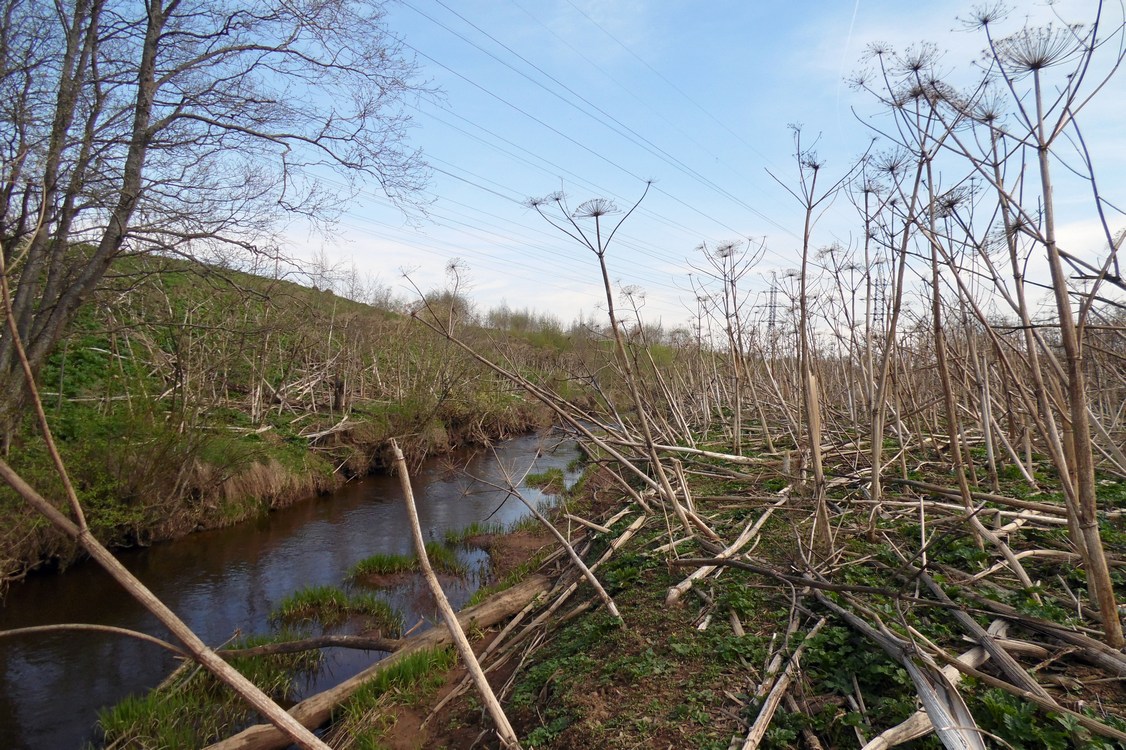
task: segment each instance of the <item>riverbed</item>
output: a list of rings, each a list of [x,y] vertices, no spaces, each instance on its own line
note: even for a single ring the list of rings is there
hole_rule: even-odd
[[[299,589],[316,585],[340,585],[352,564],[374,553],[411,553],[410,533],[397,478],[375,475],[351,482],[329,496],[314,498],[250,522],[120,554],[121,561],[209,644],[219,646],[235,636],[267,632],[269,614],[281,599]],[[10,750],[77,749],[96,740],[97,710],[157,685],[178,662],[167,651],[135,639],[99,633],[59,633],[0,639],[0,747]],[[440,542],[447,530],[460,530],[477,520],[511,524],[529,513],[519,500],[488,484],[505,485],[505,472],[518,478],[528,470],[564,469],[578,455],[573,442],[531,435],[503,442],[495,450],[466,452],[427,462],[412,477],[424,537]],[[0,630],[57,623],[95,623],[135,629],[167,639],[168,633],[97,566],[86,561],[60,573],[39,574],[13,585],[0,609]],[[412,579],[380,594],[402,613],[407,626],[436,621],[430,596],[421,579]],[[328,648],[323,671],[303,689],[303,694],[315,693],[354,674],[379,657],[376,653]],[[459,550],[471,573],[448,584],[447,594],[455,608],[463,605],[487,576],[488,556],[479,550]],[[540,491],[523,487],[522,495],[536,505],[547,501]]]

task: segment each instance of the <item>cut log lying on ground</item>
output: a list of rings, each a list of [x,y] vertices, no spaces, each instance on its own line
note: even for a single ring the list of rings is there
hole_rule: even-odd
[[[304,700],[289,710],[290,714],[306,727],[317,727],[327,722],[334,708],[349,697],[365,682],[382,670],[396,663],[409,654],[449,642],[449,632],[443,628],[433,628],[423,633],[403,640],[403,646],[396,652],[335,687]],[[534,575],[513,587],[494,596],[481,604],[462,610],[457,618],[463,627],[489,627],[518,612],[536,597],[548,591],[551,582],[545,576]],[[256,725],[210,747],[210,750],[270,750],[287,747],[289,739],[272,725]]]

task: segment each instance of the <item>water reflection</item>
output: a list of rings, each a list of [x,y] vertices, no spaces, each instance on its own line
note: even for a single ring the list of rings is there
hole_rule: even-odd
[[[408,553],[412,546],[397,478],[372,477],[350,483],[334,495],[302,503],[254,523],[196,534],[186,539],[122,554],[122,562],[210,645],[222,644],[235,634],[264,632],[271,609],[285,596],[308,585],[340,584],[346,571],[359,560],[374,553]],[[171,655],[152,645],[120,636],[62,633],[0,640],[0,749],[78,748],[92,738],[97,709],[157,684],[176,664]],[[61,575],[34,576],[12,588],[0,612],[0,630],[52,623],[81,622],[118,625],[169,638],[166,631],[96,566],[83,562]],[[414,477],[414,490],[424,537],[440,541],[447,530],[457,530],[491,515],[490,520],[508,524],[528,513],[519,501],[450,471],[448,462],[428,462]],[[574,444],[533,437],[509,440],[493,451],[461,456],[467,475],[502,484],[505,469],[520,477],[534,460],[536,471],[565,467],[576,455]],[[408,628],[420,618],[435,619],[425,583],[413,578],[380,594],[402,612]],[[305,689],[313,693],[354,674],[372,661],[373,654],[332,648],[326,652],[326,672]],[[478,587],[483,552],[464,552],[471,574],[466,580],[451,580],[448,593],[454,607],[461,607]],[[545,499],[536,489],[522,490],[533,504]]]

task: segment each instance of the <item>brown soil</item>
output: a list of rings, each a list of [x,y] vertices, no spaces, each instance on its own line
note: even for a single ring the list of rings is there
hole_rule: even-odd
[[[458,666],[447,673],[441,686],[425,706],[396,706],[395,722],[383,736],[381,746],[391,750],[416,750],[444,748],[455,750],[472,747],[488,722],[487,718],[466,722],[451,721],[451,709],[448,705],[432,717],[432,710],[451,693],[459,688],[468,675],[464,667]],[[480,654],[495,637],[495,632],[490,632],[473,643],[475,653]],[[490,683],[494,690],[499,690],[504,681],[490,674]],[[456,700],[450,705],[458,705],[463,701]]]
[[[518,531],[507,534],[497,535],[487,535],[481,539],[481,547],[487,551],[490,557],[490,576],[493,581],[500,581],[546,546],[552,543],[552,539],[547,531]]]
[[[420,750],[427,748],[459,750],[473,746],[485,731],[486,738],[492,735],[491,722],[482,712],[470,710],[464,694],[432,716],[433,708],[460,686],[467,677],[465,667],[458,666],[448,672],[441,686],[425,706],[396,706],[395,721],[383,737],[381,746],[391,750]],[[502,535],[480,535],[466,541],[487,550],[490,556],[490,580],[498,582],[553,541],[547,532],[518,531]],[[488,675],[493,691],[499,691],[512,672],[510,665]],[[475,653],[480,654],[496,636],[496,630],[487,632],[472,642]],[[475,690],[470,686],[467,694],[472,694]]]

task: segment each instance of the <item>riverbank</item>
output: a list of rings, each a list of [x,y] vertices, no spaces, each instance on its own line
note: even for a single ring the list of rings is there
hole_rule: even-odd
[[[568,496],[559,510],[588,523],[559,522],[615,603],[622,619],[614,618],[574,566],[554,562],[552,590],[518,622],[478,634],[478,656],[524,748],[543,750],[760,747],[772,750],[836,747],[941,747],[919,699],[930,700],[925,673],[954,687],[933,701],[961,701],[973,726],[1013,747],[1088,750],[1126,747],[1126,656],[1101,644],[1096,633],[1079,625],[1092,611],[1071,612],[1049,589],[1022,590],[1011,571],[976,546],[971,536],[939,527],[926,552],[928,567],[916,572],[919,506],[958,522],[959,506],[944,503],[939,475],[925,477],[930,491],[888,498],[882,508],[865,504],[858,484],[839,482],[830,489],[834,527],[829,555],[811,545],[816,515],[779,455],[690,462],[683,499],[701,522],[687,530],[650,495],[644,508],[606,480],[588,501]],[[377,746],[394,750],[502,747],[460,666],[370,713],[372,725],[386,728]],[[1006,530],[1007,543],[1037,581],[1051,575],[1067,541],[1053,491],[1036,492],[1038,513],[1028,513],[1028,490],[1012,480],[990,502],[988,511]],[[1118,515],[1104,528],[1117,571],[1126,559],[1126,526]],[[1006,661],[977,645],[986,629],[1002,637]],[[1044,693],[1039,703],[1011,683],[1022,676]],[[1122,496],[1126,482],[1103,480],[1108,499]],[[353,746],[341,738],[336,750]]]
[[[64,442],[61,450],[79,490],[91,529],[106,545],[118,550],[181,538],[190,533],[252,521],[263,514],[334,491],[350,479],[385,471],[389,438],[398,435],[412,466],[466,447],[486,445],[545,427],[548,417],[543,409],[519,399],[511,399],[469,419],[441,408],[429,416],[423,428],[410,429],[419,415],[407,414],[396,420],[375,405],[357,402],[346,416],[306,413],[253,429],[220,423],[194,434],[172,433],[155,424],[132,424],[133,434],[108,433]],[[44,566],[62,569],[79,559],[76,547],[5,488],[0,488],[0,550],[0,586]],[[31,444],[11,461],[17,469],[37,478],[47,497],[63,497],[62,489],[37,445]]]
[[[544,426],[547,412],[472,359],[411,320],[405,309],[388,309],[344,299],[326,291],[224,269],[195,266],[165,258],[124,258],[41,371],[38,386],[48,421],[93,533],[107,546],[122,549],[180,537],[195,530],[228,526],[335,488],[348,479],[378,471],[387,464],[386,441],[395,436],[412,464],[466,445],[486,444]],[[6,486],[0,487],[0,587],[44,564],[64,568],[76,560],[75,546],[52,529]],[[30,408],[17,423],[2,425],[7,462],[44,497],[59,501],[66,495]],[[565,336],[485,330],[466,321],[464,330],[487,351],[501,351],[546,382],[555,382],[557,361],[572,344]]]
[[[351,480],[333,494],[275,511],[252,523],[196,533],[179,540],[121,552],[119,560],[208,643],[220,647],[235,637],[256,639],[275,631],[274,614],[287,610],[300,619],[304,615],[283,603],[308,599],[319,590],[340,589],[361,605],[376,597],[397,612],[405,632],[432,615],[429,597],[417,576],[405,575],[391,585],[374,589],[351,577],[352,569],[372,554],[410,555],[411,546],[398,478],[379,474]],[[0,725],[0,747],[27,750],[49,747],[79,747],[93,740],[99,712],[131,694],[140,696],[166,678],[180,663],[171,654],[143,641],[111,634],[58,632],[0,639]],[[528,435],[504,441],[487,450],[459,451],[445,458],[428,460],[411,472],[426,537],[454,552],[464,573],[447,576],[447,593],[456,608],[467,605],[485,574],[486,553],[453,539],[467,528],[483,524],[510,527],[527,515],[523,505],[488,483],[502,483],[504,471],[567,469],[577,456],[572,444]],[[64,575],[36,574],[12,586],[0,611],[0,630],[64,623],[92,623],[160,634],[142,607],[89,560],[74,564]],[[370,665],[379,655],[354,649],[328,648],[315,677],[298,676],[290,700],[298,700],[325,689]],[[348,617],[331,632],[354,636],[363,633],[361,618]],[[320,635],[320,621],[293,621],[281,629]],[[532,503],[547,502],[535,489],[522,490]]]

